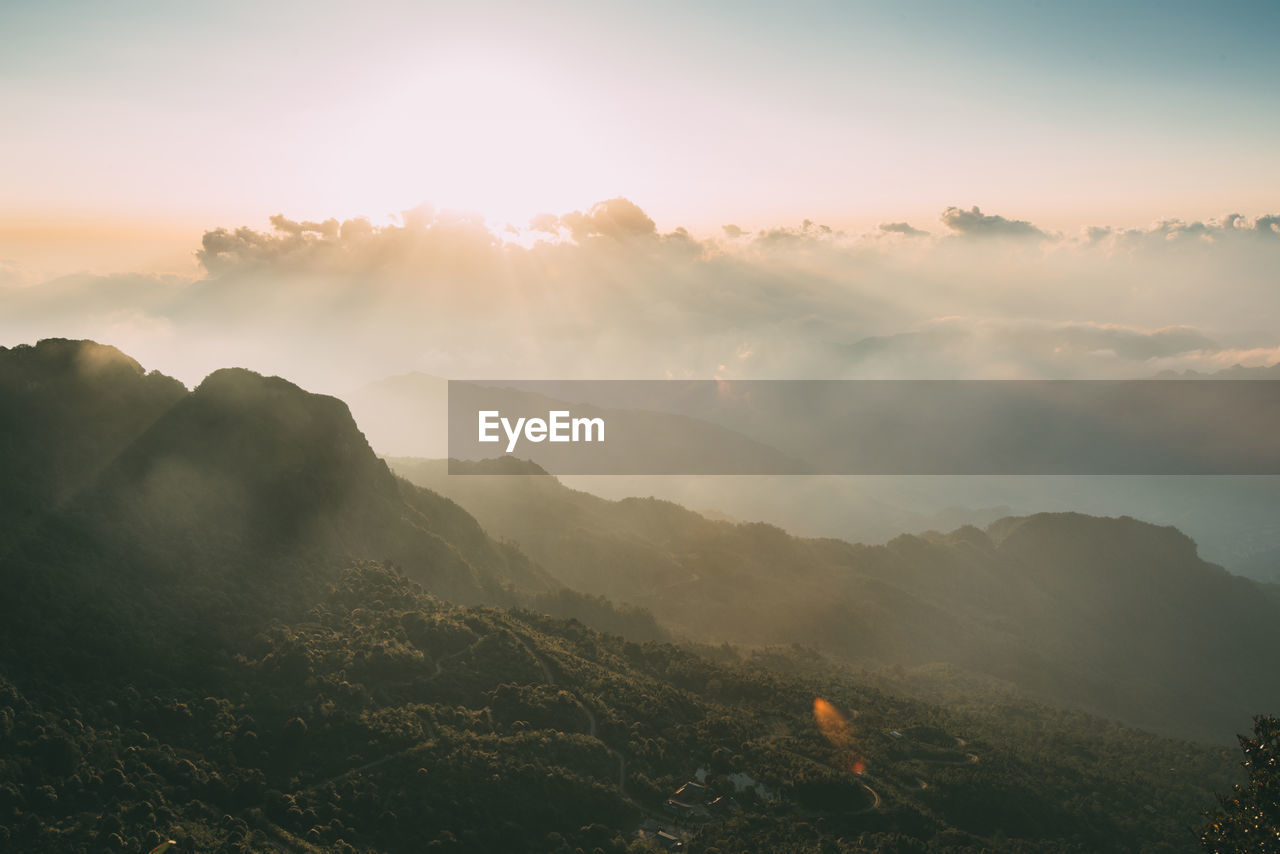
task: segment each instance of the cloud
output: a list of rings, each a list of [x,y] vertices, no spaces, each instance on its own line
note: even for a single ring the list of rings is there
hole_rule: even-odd
[[[413,266],[426,272],[464,259],[468,264],[494,252],[500,241],[478,216],[437,211],[428,204],[401,212],[402,225],[374,226],[367,219],[295,221],[278,214],[270,218],[272,231],[259,231],[243,226],[233,231],[220,227],[204,233],[196,258],[214,276],[253,270],[330,272],[335,273]]]
[[[1180,219],[1169,219],[1157,221],[1145,229],[1119,229],[1103,226],[1090,227],[1084,231],[1085,242],[1090,245],[1099,245],[1118,250],[1136,250],[1152,248],[1158,251],[1166,247],[1180,245],[1209,244],[1235,240],[1265,241],[1280,240],[1280,215],[1263,215],[1251,220],[1239,213],[1232,213],[1219,220],[1197,221],[1186,222]]]
[[[1254,223],[1251,230],[1270,237],[1280,237],[1280,216],[1274,215],[1269,215],[1257,218]]]
[[[431,228],[436,219],[436,210],[432,204],[424,202],[415,207],[401,212],[401,220],[405,228],[409,230],[419,231]]]
[[[1029,222],[1021,220],[1009,220],[1002,216],[983,214],[977,205],[968,210],[952,206],[945,209],[941,216],[941,221],[954,232],[962,236],[979,237],[998,237],[1043,240],[1053,239],[1049,235]]]
[[[549,213],[543,213],[535,215],[530,221],[529,226],[531,231],[553,234],[557,234],[560,229],[560,219],[557,215]]]
[[[340,227],[338,220],[331,218],[319,223],[309,221],[297,222],[289,220],[280,214],[270,217],[269,221],[276,230],[286,234],[299,236],[305,233],[313,233],[323,238],[333,238],[338,236]]]
[[[750,234],[744,230],[735,224],[722,225],[722,230],[725,236],[731,240],[735,240]]]
[[[647,237],[656,234],[656,224],[639,206],[624,198],[619,197],[598,203],[585,214],[577,211],[561,216],[561,223],[570,230],[575,240],[581,242],[593,236],[604,236],[619,240],[623,240]]]
[[[910,237],[923,236],[928,236],[930,232],[916,228],[905,222],[889,222],[878,225],[881,232],[902,234]]]
[[[753,241],[757,246],[775,249],[791,249],[799,247],[835,247],[848,236],[827,226],[806,218],[801,223],[799,227],[779,227],[757,231]]]
[[[946,234],[929,235],[907,223],[887,222],[865,234],[842,232],[814,221],[748,233],[728,227],[705,239],[680,228],[662,229],[637,204],[619,197],[570,214],[540,214],[514,237],[474,217],[419,205],[388,226],[357,219],[272,217],[263,228],[211,228],[197,249],[205,273],[189,279],[80,276],[0,291],[0,336],[13,343],[53,334],[129,340],[132,355],[190,382],[227,363],[289,376],[317,390],[340,392],[380,377],[416,370],[456,377],[711,377],[743,378],[1078,377],[1147,377],[1156,366],[1177,369],[1267,358],[1280,341],[1266,319],[1280,315],[1274,272],[1280,264],[1279,216],[1235,216],[1192,223],[1166,219],[1143,229],[1089,228],[1073,239],[1042,240],[1046,232],[1027,223],[951,208]],[[976,233],[1019,234],[1034,251],[1012,252],[1004,242],[956,238]]]
[[[267,260],[275,254],[270,236],[255,231],[246,227],[238,228],[233,232],[221,227],[203,233],[201,249],[196,252],[197,258],[204,267],[211,272],[216,272],[223,267],[255,260]]]

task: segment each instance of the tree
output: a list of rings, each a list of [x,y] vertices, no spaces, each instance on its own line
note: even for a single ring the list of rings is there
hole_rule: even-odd
[[[1248,783],[1235,786],[1230,796],[1219,796],[1219,810],[1208,814],[1210,822],[1201,832],[1201,843],[1205,850],[1221,854],[1280,854],[1280,719],[1269,715],[1254,717],[1254,737],[1238,736],[1245,757],[1242,763],[1248,775]]]

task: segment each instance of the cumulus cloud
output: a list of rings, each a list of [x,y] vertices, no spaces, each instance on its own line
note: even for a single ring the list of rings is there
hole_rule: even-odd
[[[1120,250],[1159,249],[1173,245],[1189,245],[1236,240],[1280,240],[1280,215],[1262,215],[1252,220],[1236,212],[1216,220],[1186,222],[1179,219],[1160,220],[1145,228],[1118,229],[1105,226],[1091,226],[1084,231],[1084,242],[1090,245],[1099,245]]]
[[[1051,239],[1050,235],[1027,221],[1006,219],[1004,216],[984,214],[977,205],[968,210],[952,206],[945,209],[941,216],[941,222],[958,235],[976,237],[998,237],[1043,240]]]
[[[619,197],[595,204],[586,214],[577,211],[564,215],[561,219],[562,224],[570,230],[576,240],[581,241],[593,236],[601,235],[619,240],[648,237],[656,233],[656,224],[639,206],[624,198]]]
[[[833,247],[839,246],[849,235],[837,231],[827,225],[818,223],[810,219],[804,219],[798,227],[777,227],[758,231],[753,239],[755,245],[768,249],[783,250],[801,247],[805,248],[818,246]]]
[[[750,234],[744,230],[735,224],[722,225],[722,230],[725,236],[731,240],[735,240]]]
[[[1251,229],[1252,230],[1270,237],[1276,237],[1280,236],[1280,216],[1274,215],[1257,217]]]
[[[211,229],[204,234],[196,257],[209,273],[220,275],[236,271],[260,269],[282,271],[351,272],[416,264],[427,270],[450,260],[474,260],[495,249],[500,241],[477,216],[437,211],[428,204],[401,212],[401,225],[374,226],[364,217],[340,222],[333,218],[320,222],[291,220],[279,214],[270,218],[272,231],[258,231],[248,227]]]

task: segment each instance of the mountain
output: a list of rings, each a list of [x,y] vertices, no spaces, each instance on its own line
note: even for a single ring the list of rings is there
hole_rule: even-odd
[[[1280,362],[1269,366],[1246,366],[1238,364],[1209,373],[1205,373],[1189,369],[1179,372],[1168,370],[1161,371],[1154,377],[1158,379],[1182,379],[1205,380],[1209,379],[1228,380],[1280,380]]]
[[[398,481],[368,446],[345,405],[336,399],[307,393],[282,379],[262,377],[246,370],[221,370],[210,375],[189,395],[179,401],[115,461],[82,504],[85,514],[112,527],[148,526],[147,539],[153,546],[189,549],[194,545],[212,556],[227,548],[232,554],[248,549],[263,559],[280,555],[347,554],[391,560],[436,592],[462,602],[496,601],[506,587],[546,590],[556,585],[519,553],[490,540],[475,521],[453,503]]]
[[[295,557],[317,551],[401,560],[430,587],[465,602],[498,596],[504,585],[546,590],[555,584],[513,549],[491,542],[472,518],[451,502],[398,481],[364,441],[345,405],[336,399],[307,393],[280,378],[266,378],[245,370],[218,370],[191,393],[142,370],[114,350],[57,341],[49,358],[43,341],[31,354],[17,350],[13,361],[35,359],[45,370],[33,388],[42,396],[32,404],[33,393],[6,398],[5,411],[37,414],[40,430],[27,430],[27,440],[6,465],[28,467],[32,482],[52,482],[64,522],[82,521],[106,542],[119,535],[131,548],[142,534],[155,563],[178,551],[202,565],[250,550],[261,560]],[[96,441],[62,442],[62,434],[87,432]],[[38,494],[26,504],[34,512],[49,504]],[[79,394],[77,383],[90,387],[92,394]],[[54,472],[51,478],[40,477],[45,465]],[[84,363],[99,369],[86,373]]]
[[[857,545],[837,540],[796,538],[773,526],[712,521],[677,505],[652,499],[610,501],[569,489],[550,476],[509,477],[485,472],[522,465],[505,459],[475,468],[476,474],[448,476],[442,462],[392,460],[397,472],[459,501],[493,534],[510,539],[571,587],[648,608],[671,631],[701,641],[754,645],[806,643],[865,667],[951,665],[1013,684],[1031,695],[1159,730],[1206,739],[1244,729],[1254,711],[1280,703],[1280,687],[1257,674],[1275,671],[1269,650],[1280,647],[1280,609],[1263,586],[1200,560],[1194,543],[1180,532],[1125,518],[1098,518],[1068,513],[1001,519],[983,530],[969,526],[944,534],[899,537],[882,546]]]
[[[0,463],[0,501],[10,534],[32,515],[63,502],[93,481],[99,471],[187,393],[180,382],[154,372],[147,374],[138,363],[115,348],[90,342],[48,339],[33,347],[0,348]]]
[[[49,469],[5,457],[3,465],[33,477],[2,512],[24,523],[5,538],[0,561],[0,849],[27,852],[149,851],[170,838],[179,852],[654,851],[662,825],[691,850],[1191,851],[1196,841],[1185,829],[1233,779],[1227,751],[1155,736],[1009,697],[943,706],[897,698],[839,662],[798,645],[743,653],[723,646],[689,648],[607,634],[549,612],[581,608],[603,622],[643,628],[636,613],[566,589],[516,547],[495,541],[458,504],[394,477],[369,448],[342,403],[243,370],[218,371],[190,392],[106,351],[111,371],[85,379],[79,366],[96,344],[59,342],[0,351],[1,411],[17,425],[23,402],[49,431],[26,430],[1,449],[34,453]],[[764,553],[794,539],[762,526],[742,526]],[[59,476],[62,442],[75,449],[85,469]],[[689,511],[641,502],[661,525]],[[1017,545],[1027,533],[1014,523],[988,538]],[[22,361],[43,366],[35,384],[22,382]],[[812,546],[814,574],[824,549],[857,548],[823,541]],[[50,381],[62,394],[22,398]],[[154,401],[146,411],[111,401]]]
[[[984,477],[909,476],[847,477],[743,476],[710,477],[565,475],[561,482],[597,495],[616,499],[648,494],[689,507],[710,508],[736,519],[763,520],[805,537],[833,537],[853,542],[884,544],[900,534],[953,529],[967,524],[982,528],[999,517],[1047,512],[1079,512],[1097,516],[1129,515],[1163,526],[1175,526],[1195,539],[1203,557],[1241,575],[1272,582],[1280,580],[1280,476]],[[447,381],[420,373],[391,377],[344,396],[376,452],[385,457],[444,458],[447,454]],[[1241,378],[1266,378],[1265,369],[1245,369]],[[1231,378],[1237,374],[1231,370],[1206,377]]]
[[[242,574],[317,562],[336,569],[358,558],[392,562],[432,592],[458,602],[531,605],[596,621],[618,619],[646,638],[660,636],[642,613],[618,613],[603,603],[571,593],[515,547],[492,540],[471,516],[449,500],[395,477],[370,448],[342,401],[305,392],[287,381],[238,369],[216,371],[190,392],[173,379],[145,371],[120,351],[90,342],[53,340],[0,351],[0,409],[11,427],[0,460],[7,487],[5,538],[0,543],[6,563],[36,562],[53,564],[37,583],[52,588],[63,573],[91,573],[83,561],[53,560],[53,555],[92,543],[93,562],[169,584],[177,567],[190,577],[211,578],[233,567]],[[0,614],[18,605],[12,598],[0,607]]]

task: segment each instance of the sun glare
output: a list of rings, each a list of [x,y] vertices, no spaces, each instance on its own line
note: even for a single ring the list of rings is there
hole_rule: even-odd
[[[615,196],[619,165],[606,155],[605,131],[592,126],[584,94],[535,64],[504,57],[457,55],[440,57],[362,101],[359,121],[334,122],[341,156],[326,163],[335,192],[334,206],[375,216],[427,200],[439,208],[477,213],[494,225],[525,225],[532,216],[544,211],[563,212],[583,206],[583,200]],[[349,104],[338,112],[350,114]]]

